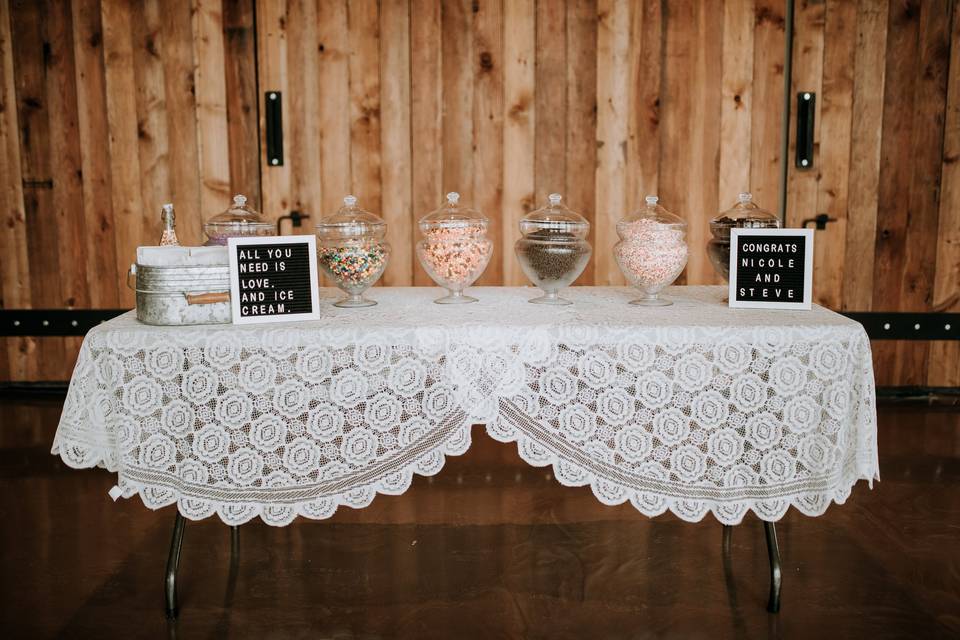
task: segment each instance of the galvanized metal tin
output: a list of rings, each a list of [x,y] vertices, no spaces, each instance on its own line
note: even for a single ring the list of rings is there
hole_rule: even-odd
[[[153,325],[185,325],[231,323],[231,310],[229,288],[229,265],[179,266],[154,266],[132,264],[126,281],[136,292],[137,318],[142,322]],[[135,277],[135,286],[130,280]]]

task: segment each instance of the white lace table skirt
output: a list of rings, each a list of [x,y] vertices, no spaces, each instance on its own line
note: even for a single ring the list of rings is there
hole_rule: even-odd
[[[116,473],[123,496],[138,494],[150,509],[173,504],[190,520],[217,515],[231,526],[258,516],[271,525],[286,525],[296,517],[327,518],[341,505],[363,508],[379,493],[403,494],[414,476],[439,473],[447,455],[460,455],[469,449],[471,424],[483,424],[494,439],[516,443],[523,459],[535,466],[552,465],[557,481],[570,486],[590,485],[600,502],[612,505],[628,501],[650,517],[668,510],[691,522],[711,512],[724,524],[738,524],[749,509],[768,522],[780,519],[791,504],[807,515],[821,515],[832,501],[843,504],[857,480],[878,478],[875,400],[870,345],[861,325],[822,308],[806,311],[732,310],[722,302],[725,290],[719,287],[672,287],[665,292],[675,305],[654,309],[626,305],[636,294],[625,288],[581,287],[564,293],[576,304],[559,308],[526,303],[537,292],[528,288],[472,288],[480,303],[461,306],[435,305],[436,288],[375,288],[369,295],[381,304],[368,309],[338,309],[329,304],[339,294],[324,289],[323,319],[316,322],[235,326],[155,327],[140,324],[131,312],[91,330],[84,341],[52,449],[72,468],[103,466]]]

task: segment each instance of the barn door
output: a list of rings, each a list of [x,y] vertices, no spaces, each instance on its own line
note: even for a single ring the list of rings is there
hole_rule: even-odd
[[[908,2],[826,0],[795,3],[787,198],[787,225],[794,227],[822,224],[815,237],[815,298],[832,309],[854,311],[957,311],[960,280],[960,140],[960,14],[954,1]],[[957,386],[960,382],[960,346],[959,342],[879,341],[873,344],[879,385]],[[809,112],[813,126],[804,120],[806,95],[816,104]]]

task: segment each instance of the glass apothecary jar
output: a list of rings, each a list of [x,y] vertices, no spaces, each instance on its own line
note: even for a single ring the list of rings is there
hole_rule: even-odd
[[[476,298],[464,295],[463,291],[477,280],[486,268],[492,255],[493,243],[487,236],[489,221],[478,211],[462,206],[459,202],[459,193],[450,192],[443,206],[420,219],[419,228],[422,239],[416,245],[417,255],[421,265],[434,282],[447,290],[448,294],[435,300],[439,304],[453,304],[477,302]]]
[[[550,194],[547,205],[528,214],[518,223],[522,237],[515,243],[515,251],[523,271],[532,282],[543,291],[544,295],[530,300],[531,303],[562,305],[573,304],[569,301],[559,297],[559,291],[568,286],[583,272],[593,251],[586,239],[590,226],[587,220],[561,203],[561,194]]]
[[[223,212],[209,219],[203,226],[204,232],[208,239],[205,245],[226,245],[228,238],[233,237],[268,236],[275,235],[275,228],[273,224],[263,219],[261,214],[248,206],[246,196],[238,194],[233,197],[233,203]]]
[[[318,265],[348,297],[335,303],[339,307],[364,307],[376,305],[375,301],[364,298],[362,294],[380,278],[387,264],[391,249],[385,239],[387,223],[379,217],[358,207],[356,197],[349,195],[343,199],[343,206],[334,214],[323,218],[315,225],[318,242]]]
[[[641,292],[642,296],[629,304],[649,306],[665,306],[673,303],[658,296],[660,291],[674,282],[686,266],[688,255],[686,236],[687,225],[684,220],[659,205],[657,196],[646,196],[646,207],[635,213],[627,216],[618,222],[617,230],[620,240],[614,247],[614,256],[625,278]]]
[[[745,192],[738,195],[738,201],[733,207],[709,221],[712,236],[707,247],[709,259],[717,274],[726,282],[729,278],[730,245],[731,230],[735,228],[761,229],[768,228],[781,228],[781,223],[778,217],[756,205],[753,201],[750,193]]]

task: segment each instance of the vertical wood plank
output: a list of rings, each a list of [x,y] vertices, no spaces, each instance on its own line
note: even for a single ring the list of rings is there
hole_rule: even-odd
[[[755,7],[753,0],[728,0],[724,5],[722,60],[722,96],[720,126],[719,209],[725,209],[728,203],[735,203],[738,193],[750,190],[752,123],[754,64],[754,45]],[[721,281],[715,277],[714,282]]]
[[[581,0],[567,5],[566,16],[566,122],[564,126],[565,138],[565,187],[563,192],[570,203],[579,203],[580,210],[591,223],[590,241],[593,242],[595,234],[595,185],[597,118],[597,0]],[[574,284],[586,285],[593,284],[594,270],[588,267]]]
[[[163,59],[165,52],[161,32],[161,8],[159,0],[146,0],[134,5],[133,28],[133,57],[137,119],[138,150],[140,163],[141,223],[137,244],[156,244],[161,234],[159,211],[163,203],[168,201],[170,176],[169,167],[169,138],[167,124],[167,110]],[[126,254],[132,257],[133,247]]]
[[[411,173],[414,226],[418,219],[441,204],[443,175],[442,60],[441,9],[439,4],[430,0],[411,0],[410,8],[411,124]],[[418,264],[413,267],[413,283],[417,285],[429,285],[433,282]]]
[[[260,185],[257,82],[256,74],[250,71],[256,68],[256,36],[254,18],[254,2],[250,0],[223,0],[223,18],[225,70],[225,86],[227,102],[227,114],[231,193],[246,193],[256,208],[261,209]],[[313,216],[320,212],[310,212]]]
[[[220,0],[192,0],[193,30],[195,58],[194,75],[195,80],[197,156],[200,176],[199,215],[194,214],[189,218],[191,231],[205,219],[226,208],[230,203],[230,167],[228,138],[227,107],[222,4]],[[196,236],[189,236],[199,238],[198,229]]]
[[[661,1],[657,0],[646,0],[634,5],[631,17],[629,91],[626,212],[636,211],[643,205],[645,196],[657,194],[659,187],[661,92],[663,42]]]
[[[382,179],[382,214],[388,225],[388,239],[392,246],[392,253],[388,267],[384,275],[384,284],[389,285],[412,285],[416,259],[414,251],[414,213],[412,209],[411,148],[411,131],[410,0],[383,0],[381,5],[380,24],[381,41],[380,54],[382,104],[381,111]]]
[[[814,257],[817,302],[831,309],[840,309],[842,305],[843,276],[845,265],[847,210],[850,152],[853,112],[853,71],[855,62],[856,26],[857,7],[854,3],[829,0],[825,14],[822,92],[818,99],[819,114],[822,143],[817,171],[818,187],[816,213],[826,213],[835,219],[825,230],[815,233]]]
[[[474,159],[473,140],[474,69],[473,59],[472,0],[452,0],[441,5],[443,132],[443,191],[459,191],[464,202],[474,202],[473,185]]]
[[[502,246],[502,227],[503,177],[501,166],[503,158],[503,107],[504,103],[503,84],[503,0],[476,0],[475,6],[473,34],[474,96],[473,119],[473,145],[476,155],[473,177],[473,205],[483,212],[490,220],[488,235],[494,246],[494,255],[477,284],[500,284],[503,278],[502,263],[495,258]]]
[[[500,251],[504,285],[520,285],[528,283],[514,254],[514,244],[520,235],[518,225],[521,218],[535,207],[535,56],[536,18],[534,0],[504,2],[504,70],[503,189],[502,242],[494,251]],[[593,180],[593,165],[587,178]]]
[[[55,308],[61,306],[59,245],[61,231],[55,210],[50,140],[51,121],[49,87],[46,81],[47,67],[52,61],[52,50],[45,28],[45,7],[38,2],[14,2],[11,9],[11,19],[16,28],[12,33],[19,141],[20,171],[22,179],[27,253],[31,286],[30,305],[35,308]],[[33,362],[29,363],[26,372],[30,379],[51,379],[65,359],[65,344],[62,338],[37,340],[37,350],[27,355]]]
[[[117,274],[125,274],[134,258],[134,252],[143,234],[144,221],[140,189],[141,176],[139,154],[134,151],[138,148],[138,129],[132,44],[131,35],[132,28],[129,4],[116,0],[101,0],[101,16],[103,32],[107,117],[109,128],[108,144],[110,155],[111,194],[115,228]],[[133,291],[121,286],[120,299],[122,306],[132,307],[134,303]]]
[[[322,207],[321,216],[333,214],[342,204],[342,200],[352,189],[350,157],[351,153],[350,54],[347,8],[343,0],[333,2],[320,2],[318,9],[318,29],[320,60],[319,76],[320,88],[320,102]]]
[[[351,113],[351,150],[350,157],[353,192],[359,198],[360,206],[377,213],[382,213],[380,173],[380,105],[379,50],[379,28],[378,5],[376,0],[354,0],[348,6],[349,35],[351,48],[349,61]]]
[[[11,37],[11,14],[9,0],[0,0],[0,156],[4,169],[0,177],[0,223],[6,231],[0,235],[0,252],[3,256],[2,271],[2,308],[26,308],[31,306],[31,277],[27,245],[27,235],[20,153],[18,111],[14,75],[14,47]],[[3,339],[7,351],[6,358],[0,362],[0,373],[5,373],[8,380],[34,379],[36,363],[34,356],[37,349],[36,341],[30,338]]]
[[[797,169],[794,164],[796,145],[796,121],[797,117],[796,94],[801,91],[810,91],[822,96],[821,85],[822,81],[825,13],[825,3],[821,0],[802,0],[795,5],[794,14],[795,25],[793,49],[793,72],[790,93],[791,107],[789,128],[790,142],[787,161],[788,170],[786,218],[786,227],[797,228],[803,219],[814,217],[817,213],[817,169],[820,165],[819,145],[820,141],[821,117],[815,118],[813,169]],[[817,301],[818,290],[814,285],[814,296]]]
[[[194,57],[194,22],[202,19],[197,15],[191,20],[191,13],[186,6],[181,5],[175,9],[161,11],[160,36],[162,40],[162,55],[169,157],[168,167],[168,182],[161,194],[163,200],[175,203],[177,234],[181,243],[189,245],[200,244],[206,240],[202,233],[202,222],[224,208],[225,203],[201,199],[201,180],[205,179],[199,162],[201,140],[198,134],[198,120],[206,123],[208,116],[197,117],[197,96],[208,93],[205,81],[200,79],[195,71]],[[159,223],[159,209],[144,211],[146,215]],[[143,239],[148,243],[156,243],[159,236]]]
[[[98,0],[79,0],[71,4],[73,11],[73,39],[76,70],[78,133],[82,168],[83,216],[87,246],[86,274],[91,305],[95,307],[117,307],[120,299],[121,278],[117,270],[117,262],[111,192],[109,147],[103,143],[108,134],[105,77],[103,54],[103,37]]]
[[[594,283],[598,285],[623,284],[623,278],[613,256],[612,247],[617,241],[616,222],[623,215],[626,205],[626,164],[628,93],[626,78],[629,72],[629,51],[630,13],[628,4],[607,0],[599,0],[598,5],[599,18],[597,48],[598,53],[597,88],[597,138],[596,205],[594,224]]]
[[[871,311],[873,304],[873,283],[881,151],[888,12],[887,1],[860,0],[857,9],[857,37],[854,67],[852,106],[855,116],[852,120],[849,164],[847,232],[844,262],[843,310]]]
[[[566,139],[567,85],[566,81],[567,59],[566,3],[545,1],[539,1],[536,7],[536,79],[535,178],[537,202],[545,203],[549,193],[561,192],[566,183]],[[588,203],[572,201],[568,194],[564,194],[564,204],[577,211],[588,210]]]
[[[693,172],[689,174],[691,197],[691,208],[686,211],[689,223],[687,239],[691,246],[699,248],[705,247],[710,236],[708,222],[719,208],[718,194],[720,139],[719,129],[716,125],[721,115],[722,31],[717,25],[723,24],[723,9],[716,3],[701,3],[698,8],[694,42],[697,42],[693,83],[696,90],[691,112],[690,140],[693,152]],[[697,284],[712,282],[716,276],[705,250],[691,251],[686,270],[687,284]]]
[[[49,2],[45,12],[45,29],[46,90],[49,118],[50,168],[53,181],[52,205],[55,223],[59,228],[57,251],[60,257],[59,296],[56,307],[90,307],[90,296],[86,271],[87,261],[86,232],[82,213],[83,199],[82,166],[80,150],[72,18],[70,5],[58,2]],[[63,338],[64,357],[60,360],[46,361],[44,377],[57,380],[69,380],[82,339],[78,337]]]
[[[933,295],[935,308],[956,312],[960,307],[960,204],[960,43],[960,10],[954,3],[950,59],[941,173],[939,211],[939,230],[937,238],[937,259]],[[960,387],[960,342],[931,342],[927,385]]]
[[[316,0],[289,0],[286,20],[288,63],[287,92],[283,96],[290,118],[284,125],[292,142],[290,148],[285,148],[285,162],[290,163],[290,209],[307,213],[313,217],[322,215],[322,184],[318,178],[321,174],[322,123],[319,110],[320,90],[318,69],[323,55],[319,50],[322,42],[319,38]]]
[[[758,205],[779,215],[782,162],[789,162],[789,158],[781,158],[781,136],[783,124],[783,102],[785,55],[786,46],[785,37],[786,0],[755,0],[753,79],[751,90],[751,101],[750,178],[749,189]],[[736,200],[722,199],[718,208],[723,211],[734,205]]]
[[[274,220],[288,211],[291,175],[290,163],[286,162],[280,166],[270,166],[265,155],[266,139],[265,101],[268,92],[282,92],[282,118],[284,123],[283,146],[286,155],[289,151],[292,141],[289,134],[290,113],[288,95],[287,60],[288,53],[286,27],[287,23],[286,2],[270,0],[256,0],[257,53],[259,86],[258,92],[260,139],[261,193],[261,211],[267,219]]]

